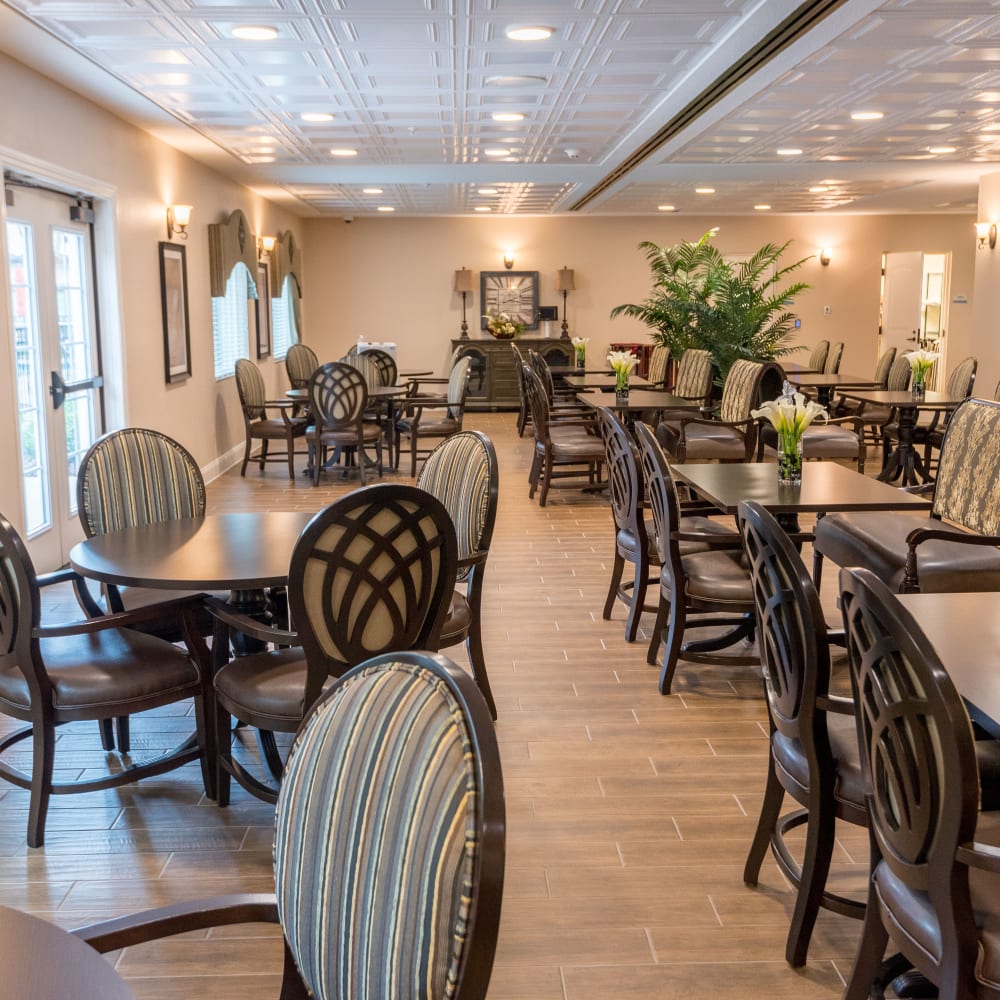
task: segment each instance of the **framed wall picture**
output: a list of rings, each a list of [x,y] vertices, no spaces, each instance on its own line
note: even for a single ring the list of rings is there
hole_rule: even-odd
[[[520,271],[507,270],[503,271],[481,271],[481,300],[483,314],[505,312],[511,315],[516,322],[523,323],[526,330],[533,330],[538,328],[538,271]],[[486,330],[486,321],[483,317],[481,321],[481,329]]]
[[[183,245],[164,242],[159,242],[159,257],[166,383],[172,383],[187,379],[192,373],[191,365],[187,278],[186,271],[186,249]]]
[[[257,272],[257,288],[258,296],[256,304],[257,322],[256,356],[258,360],[269,358],[272,350],[272,324],[269,263],[265,261],[258,263]]]

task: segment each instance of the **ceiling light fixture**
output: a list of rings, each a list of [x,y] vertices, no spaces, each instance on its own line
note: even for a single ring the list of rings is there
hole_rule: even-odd
[[[492,211],[492,208],[489,206],[475,206],[474,211],[482,213],[488,213]]]
[[[300,115],[300,120],[307,123],[325,123],[334,120],[334,115],[330,113],[316,112],[307,112]]]
[[[757,204],[753,206],[755,211],[766,211],[771,209],[771,204]]]
[[[957,152],[957,148],[952,146],[933,146],[928,148],[929,153],[937,155],[945,155]]]
[[[508,28],[505,33],[508,39],[519,41],[539,41],[548,39],[555,33],[555,29],[547,26],[520,26]]]
[[[266,41],[275,39],[279,33],[275,27],[264,25],[239,25],[233,27],[231,31],[232,36],[241,40],[260,41]]]
[[[362,189],[364,194],[375,195],[383,193],[383,189],[378,187],[367,187]]]
[[[378,206],[377,209],[378,212],[391,213],[395,211],[395,208],[392,206],[388,206],[382,205],[384,206]]]
[[[671,204],[663,204],[657,206],[657,210],[663,212],[672,212],[676,210],[675,206]]]
[[[988,242],[989,249],[994,249],[997,241],[997,227],[995,223],[989,222],[976,222],[975,225],[978,242],[977,250],[982,250],[986,248]]]
[[[177,238],[186,240],[188,236],[186,231],[190,223],[192,209],[191,205],[176,204],[168,206],[166,210],[167,226],[167,239],[172,239],[176,232]]]
[[[491,117],[495,122],[519,122],[524,120],[525,116],[523,113],[511,112],[494,112]]]
[[[330,150],[330,155],[337,157],[352,157],[357,155],[357,150],[348,148],[334,148]]]
[[[815,194],[822,193],[826,193],[829,191],[829,187],[825,185],[817,185],[809,188],[808,191]]]
[[[803,151],[801,148],[789,147],[783,147],[776,150],[777,155],[782,156],[796,156],[801,155]]]
[[[488,148],[483,151],[485,156],[494,157],[505,157],[511,154],[511,149],[495,147],[493,148]]]
[[[477,194],[484,196],[498,195],[498,189],[489,187],[485,187],[477,189]]]
[[[711,187],[699,187],[695,189],[695,194],[706,195],[713,194],[715,193],[715,189]]]
[[[534,87],[540,85],[544,85],[548,83],[547,77],[536,75],[496,75],[485,77],[485,84],[488,86],[507,87],[528,86]]]
[[[851,119],[857,121],[870,121],[881,120],[884,116],[883,112],[871,110],[865,111],[856,111],[851,113]]]

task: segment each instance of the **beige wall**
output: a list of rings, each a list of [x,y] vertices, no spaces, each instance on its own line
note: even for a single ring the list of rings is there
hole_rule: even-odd
[[[980,360],[975,389],[976,395],[991,398],[1000,380],[1000,241],[993,250],[985,249],[975,254],[975,283],[977,291],[973,312],[974,322],[968,353],[976,355]],[[1000,172],[982,178],[980,182],[978,218],[985,221],[995,221],[1000,225]]]
[[[649,272],[637,245],[645,239],[664,244],[695,238],[719,222],[716,244],[725,254],[746,254],[766,242],[792,240],[788,261],[817,254],[819,246],[833,247],[832,264],[823,268],[815,255],[795,274],[813,286],[793,304],[802,321],[800,341],[809,345],[822,338],[846,342],[842,371],[867,374],[876,361],[881,258],[884,251],[919,250],[952,254],[952,294],[967,296],[968,305],[951,305],[948,333],[951,349],[970,353],[975,247],[970,216],[930,215],[924,216],[818,216],[619,218],[356,219],[350,226],[340,221],[306,220],[306,289],[303,301],[305,338],[327,359],[338,355],[360,334],[369,339],[397,341],[401,365],[444,365],[451,338],[460,335],[461,297],[452,291],[453,270],[464,265],[475,270],[501,270],[504,249],[516,251],[515,269],[539,270],[541,305],[563,305],[555,287],[555,272],[564,265],[575,270],[577,290],[568,295],[568,311],[571,333],[590,337],[590,348],[602,358],[609,341],[645,341],[647,329],[632,319],[608,319],[612,306],[643,299],[650,289]],[[479,336],[479,291],[469,297],[470,335]]]

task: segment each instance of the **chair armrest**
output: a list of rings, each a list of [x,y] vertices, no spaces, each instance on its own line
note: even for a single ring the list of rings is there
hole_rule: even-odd
[[[969,844],[960,845],[956,852],[956,860],[966,865],[985,871],[1000,874],[1000,846],[996,846],[977,842],[973,842]]]
[[[917,553],[918,546],[924,542],[932,540],[940,540],[968,545],[1000,547],[1000,536],[992,536],[969,533],[965,534],[933,528],[917,528],[909,533],[906,540],[908,548],[904,568],[903,593],[911,593],[919,591],[919,583]]]
[[[710,549],[731,550],[741,550],[743,546],[741,537],[735,531],[731,534],[719,532],[688,532],[680,530],[672,531],[672,537],[678,541],[686,541],[697,542],[707,545]]]
[[[274,894],[232,894],[173,904],[71,930],[72,934],[101,954],[129,946],[184,932],[247,922],[279,923],[276,900]]]
[[[817,708],[828,713],[849,716],[853,716],[856,708],[855,703],[852,699],[829,694],[824,696],[817,696],[816,703]]]
[[[260,621],[247,614],[234,610],[224,602],[216,598],[206,598],[206,605],[213,616],[231,629],[255,639],[280,645],[296,646],[300,644],[299,636],[296,631],[280,629]]]
[[[176,611],[178,619],[201,603],[205,599],[201,595],[179,598],[172,601],[159,603],[128,611],[106,614],[96,617],[57,626],[42,626],[32,630],[32,635],[37,638],[51,638],[90,634],[110,629],[128,628],[150,621],[160,620],[171,617],[171,612]]]
[[[70,568],[62,569],[43,574],[36,575],[36,579],[37,585],[41,588],[65,582],[74,582],[81,577],[76,571]]]
[[[77,601],[85,614],[90,618],[99,618],[105,616],[106,611],[94,598],[89,589],[85,578],[71,568],[66,568],[44,574],[40,574],[36,576],[37,585],[42,588],[66,582],[72,583]]]

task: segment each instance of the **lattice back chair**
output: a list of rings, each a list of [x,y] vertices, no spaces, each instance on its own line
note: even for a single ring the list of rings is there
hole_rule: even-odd
[[[795,968],[805,964],[811,935],[821,906],[860,920],[864,915],[864,905],[824,889],[834,849],[837,819],[867,827],[867,816],[851,700],[831,696],[829,642],[820,598],[794,544],[773,516],[755,501],[740,503],[737,520],[748,560],[753,589],[770,726],[770,750],[764,796],[754,838],[745,865],[744,882],[755,887],[769,844],[777,864],[796,888],[796,899],[786,943],[785,960]],[[803,825],[807,826],[803,859],[800,866],[788,845],[785,835]],[[782,816],[782,805],[786,792],[801,808]]]
[[[505,812],[502,773],[495,732],[486,706],[472,679],[446,658],[422,652],[403,652],[370,659],[335,682],[303,722],[290,754],[275,816],[274,867],[276,895],[241,895],[181,903],[83,928],[73,933],[102,953],[176,933],[251,921],[280,923],[285,939],[284,1000],[485,1000],[498,936],[505,863]]]
[[[656,607],[646,607],[646,596],[652,570],[656,569],[655,583],[658,577],[660,563],[652,520],[647,525],[642,474],[637,461],[634,442],[629,434],[608,408],[598,410],[606,456],[608,481],[615,536],[612,572],[603,612],[603,620],[610,620],[617,600],[621,600],[628,608],[625,630],[626,641],[635,642],[643,611],[655,612]],[[622,584],[626,563],[631,563],[634,569],[632,581]]]
[[[883,428],[895,418],[895,408],[868,403],[862,403],[857,409],[857,415],[862,418],[864,429],[864,440],[866,445],[883,445]],[[886,391],[904,391],[909,388],[912,372],[910,364],[905,356],[898,355],[891,364],[885,384]]]
[[[875,575],[865,570],[843,570],[840,575],[841,602],[856,706],[857,732],[869,803],[872,871],[861,941],[845,995],[846,1000],[867,999],[891,932],[894,946],[948,998],[996,998],[1000,993],[1000,938],[995,931],[1000,919],[1000,818],[979,813],[980,790],[971,724],[962,700],[918,622]]]
[[[396,361],[391,354],[383,350],[375,348],[371,348],[363,353],[369,357],[370,361],[374,363],[378,380],[376,384],[380,386],[395,386],[398,379],[398,369]]]
[[[657,388],[662,388],[666,385],[670,358],[670,347],[658,343],[651,351],[648,367],[647,380]]]
[[[286,372],[288,376],[291,387],[298,389],[308,388],[310,378],[319,365],[318,357],[311,348],[303,343],[295,343],[288,348],[285,359]]]
[[[669,695],[679,659],[739,665],[758,664],[757,657],[715,652],[731,641],[754,636],[754,605],[749,576],[743,563],[739,537],[728,529],[702,518],[681,518],[681,506],[667,460],[650,427],[638,420],[635,425],[648,503],[652,511],[658,555],[661,566],[657,614],[647,654],[647,662],[656,665],[659,647],[666,631],[666,641],[659,685],[660,694]],[[733,631],[721,639],[707,640],[704,645],[682,642],[687,628],[733,626]]]
[[[296,404],[290,400],[272,401],[267,400],[263,378],[257,365],[248,359],[238,359],[235,368],[235,377],[245,424],[246,443],[240,476],[245,476],[250,459],[254,440],[261,442],[257,459],[261,471],[268,462],[283,462],[287,464],[289,479],[294,480],[295,472],[294,467],[295,439],[305,436],[308,421],[308,417],[295,415]],[[285,451],[275,454],[268,454],[270,441],[285,441]],[[267,416],[275,412],[278,416]]]
[[[519,437],[523,437],[525,430],[531,419],[530,406],[528,399],[523,369],[526,362],[525,358],[515,344],[511,342],[511,348],[518,381],[519,397],[519,409],[517,421],[517,432]]]
[[[917,439],[924,438],[924,463],[929,473],[933,473],[937,464],[932,461],[934,449],[940,449],[950,418],[950,412],[933,411],[929,422],[924,428],[919,425],[916,431]],[[972,395],[978,364],[977,358],[967,357],[956,366],[948,377],[945,390],[946,394],[952,397],[966,399]]]
[[[0,755],[26,738],[31,740],[31,774],[27,774],[9,760],[0,760],[0,777],[29,792],[27,842],[30,847],[42,846],[50,795],[103,790],[166,772],[201,757],[206,788],[210,788],[214,753],[205,723],[203,681],[197,665],[187,651],[140,629],[166,616],[182,622],[186,636],[194,638],[193,616],[199,600],[179,600],[170,608],[160,605],[50,628],[42,626],[40,586],[72,580],[77,574],[63,570],[39,581],[24,543],[12,525],[0,514],[0,713],[31,724],[0,739]],[[123,763],[116,772],[80,780],[60,782],[53,781],[57,727],[68,722],[87,720],[108,721],[194,697],[199,745],[182,748],[141,764]]]
[[[826,361],[830,348],[830,342],[824,339],[819,341],[813,349],[807,363],[807,367],[812,370],[819,372],[824,372]]]
[[[367,384],[363,375],[354,365],[341,362],[332,362],[320,366],[313,374],[310,384],[310,409],[313,421],[308,433],[313,465],[313,485],[318,487],[320,474],[325,464],[328,448],[333,447],[339,451],[344,448],[356,448],[357,464],[362,485],[366,482],[367,446],[374,445],[376,449],[378,475],[382,476],[382,429],[378,424],[366,423],[363,418],[368,404]]]
[[[840,367],[844,350],[844,344],[842,341],[832,344],[826,358],[823,370],[825,374],[838,374]]]
[[[593,420],[585,418],[550,420],[550,410],[548,398],[543,382],[528,364],[523,369],[530,408],[535,442],[529,477],[529,498],[533,498],[540,486],[539,505],[545,507],[550,488],[578,486],[583,484],[562,482],[568,479],[578,479],[585,474],[588,486],[598,482],[605,455],[602,440],[593,433],[595,425]]]
[[[449,376],[445,397],[409,396],[404,408],[395,425],[395,452],[394,463],[397,468],[404,438],[408,441],[410,456],[410,475],[415,477],[418,457],[429,454],[435,445],[426,442],[437,442],[461,431],[469,389],[472,361],[471,356],[463,356],[454,365]]]
[[[458,548],[458,583],[464,585],[453,593],[448,615],[441,629],[440,648],[447,648],[464,641],[473,675],[486,700],[493,718],[498,715],[488,676],[482,640],[482,610],[485,572],[496,519],[499,491],[499,467],[495,449],[490,439],[480,431],[461,431],[445,439],[428,456],[417,479],[417,486],[439,499],[449,512],[456,528]]]
[[[233,758],[229,736],[231,717],[270,732],[294,732],[331,679],[378,653],[410,649],[437,649],[456,580],[458,548],[454,523],[443,503],[425,491],[406,484],[378,484],[350,492],[320,511],[304,529],[292,554],[288,580],[289,611],[293,633],[262,626],[216,601],[212,606],[219,623],[212,646],[216,653],[216,730],[219,739],[218,803],[228,805],[231,776],[258,798],[274,802],[277,790],[263,783]],[[281,647],[226,661],[229,633],[234,630]]]

